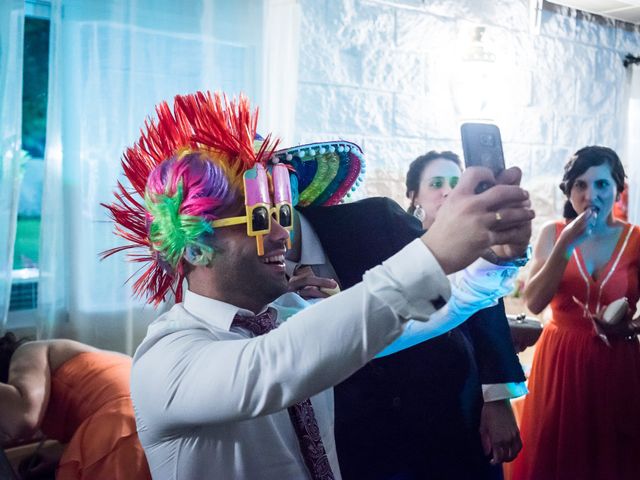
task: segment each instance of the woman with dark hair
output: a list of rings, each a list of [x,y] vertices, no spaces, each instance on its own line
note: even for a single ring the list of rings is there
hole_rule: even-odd
[[[145,456],[138,440],[129,387],[131,357],[113,352],[103,351],[75,341],[59,339],[46,341],[24,342],[17,340],[13,334],[9,333],[0,339],[0,441],[29,439],[40,429],[48,437],[67,445],[60,460],[56,474],[57,479],[149,479],[150,475]]]
[[[565,166],[561,189],[567,198],[564,210],[564,220],[547,224],[543,228],[534,251],[529,280],[525,292],[526,306],[535,313],[541,312],[547,305],[551,306],[552,318],[539,340],[529,381],[530,392],[524,403],[521,428],[524,447],[514,465],[513,478],[518,480],[559,479],[628,480],[640,478],[640,411],[637,406],[640,399],[640,347],[636,335],[640,325],[632,319],[640,293],[640,229],[616,219],[612,214],[613,205],[624,189],[624,169],[616,153],[607,147],[591,146],[578,150]],[[629,311],[621,323],[608,327],[601,323],[603,309],[622,297],[628,298]]]
[[[437,211],[448,194],[457,184],[462,172],[462,165],[458,155],[450,151],[439,152],[431,151],[417,158],[411,163],[406,176],[406,194],[411,202],[407,210],[422,222],[424,228],[428,229],[435,219]]]
[[[424,410],[430,412],[429,417],[431,444],[423,450],[424,464],[428,466],[429,478],[457,478],[490,479],[502,478],[500,462],[511,461],[518,453],[521,447],[518,430],[509,400],[513,396],[523,395],[526,391],[524,384],[514,378],[507,378],[493,374],[494,379],[499,377],[504,383],[485,382],[479,364],[485,360],[478,344],[479,328],[473,326],[473,316],[467,324],[454,330],[449,334],[426,342],[421,354],[425,363],[435,363],[446,366],[443,376],[433,381],[438,390],[432,394],[432,405],[424,405]],[[438,211],[449,194],[456,186],[462,173],[462,165],[458,155],[450,151],[431,151],[413,160],[406,175],[406,195],[411,201],[408,212],[417,218],[426,230],[432,225]],[[502,352],[509,351],[498,356],[501,362],[508,354],[519,367],[510,338],[506,338],[503,345],[490,345]],[[457,438],[457,448],[451,452],[449,442],[453,438]],[[492,383],[491,387],[483,388],[481,383]],[[484,389],[488,392],[483,400]]]

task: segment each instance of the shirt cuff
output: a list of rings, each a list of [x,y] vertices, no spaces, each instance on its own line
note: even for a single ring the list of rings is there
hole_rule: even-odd
[[[479,258],[465,269],[455,273],[451,276],[452,284],[456,286],[457,293],[462,295],[469,294],[477,296],[479,294],[485,295],[497,301],[498,298],[508,294],[514,289],[514,281],[518,272],[518,267],[512,266],[498,266],[484,259]]]
[[[499,277],[503,279],[512,279],[518,274],[519,267],[512,265],[497,265],[490,262],[481,257],[467,267],[467,270],[470,274],[481,277]]]
[[[486,384],[482,384],[483,398],[485,403],[495,401],[520,397],[527,394],[528,390],[524,382],[517,383]]]
[[[364,282],[368,290],[386,303],[402,320],[412,319],[426,321],[433,312],[443,307],[451,296],[451,290],[448,278],[431,252],[421,239],[416,239],[407,245],[399,252],[388,259],[379,267],[366,272],[364,276]]]

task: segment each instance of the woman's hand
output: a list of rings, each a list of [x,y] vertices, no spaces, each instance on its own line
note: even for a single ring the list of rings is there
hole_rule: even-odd
[[[588,208],[565,227],[560,235],[559,240],[569,253],[576,247],[585,241],[590,236],[598,214],[593,209]]]
[[[557,290],[567,265],[575,248],[590,236],[592,228],[598,213],[589,208],[575,219],[563,228],[556,242],[556,226],[553,222],[544,226],[538,238],[531,263],[529,277],[524,294],[527,308],[535,314],[539,314],[551,301]]]
[[[326,291],[331,291],[337,289],[338,285],[336,281],[332,279],[316,276],[311,267],[306,265],[296,269],[293,276],[289,279],[288,291],[298,293],[303,299],[320,298],[328,298],[332,293]]]

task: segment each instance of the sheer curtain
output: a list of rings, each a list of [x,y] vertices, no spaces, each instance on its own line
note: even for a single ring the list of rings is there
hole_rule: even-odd
[[[3,332],[6,325],[10,297],[13,261],[13,249],[15,240],[18,198],[22,168],[21,141],[22,119],[22,86],[24,23],[24,0],[3,0],[0,4],[0,332]]]
[[[629,96],[628,105],[626,137],[625,162],[629,167],[628,175],[629,191],[629,222],[635,224],[640,224],[640,65],[630,65],[628,74],[629,85],[628,96]]]
[[[295,109],[298,85],[298,53],[299,43],[300,7],[297,0],[273,0],[265,2],[264,21],[264,53],[263,60],[266,72],[262,86],[262,103],[260,115],[260,124],[262,129],[267,132],[272,132],[281,139],[281,147],[291,146],[295,133]]]
[[[125,147],[135,141],[145,118],[159,101],[200,89],[223,90],[229,94],[245,91],[253,101],[272,111],[277,108],[261,97],[263,80],[274,73],[264,58],[264,1],[191,0],[185,3],[169,0],[52,0],[49,100],[41,236],[41,278],[39,288],[40,337],[67,336],[95,345],[131,353],[150,322],[159,312],[131,297],[130,284],[123,284],[137,270],[121,256],[99,262],[97,253],[118,244],[100,202],[110,201],[120,170],[119,160]]]

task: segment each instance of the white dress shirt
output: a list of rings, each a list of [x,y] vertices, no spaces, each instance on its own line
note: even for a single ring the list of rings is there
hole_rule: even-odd
[[[176,305],[153,323],[133,359],[131,391],[139,435],[155,479],[300,479],[309,478],[286,407],[310,396],[325,448],[336,478],[340,478],[333,432],[333,393],[330,387],[348,377],[402,333],[402,325],[409,317],[426,321],[435,310],[430,299],[449,299],[449,282],[434,257],[419,239],[382,264],[366,273],[362,283],[294,315],[278,328],[260,337],[254,337],[249,331],[231,325],[236,313],[251,314],[234,306],[187,291],[184,302]]]
[[[496,305],[499,299],[513,291],[513,281],[519,269],[514,266],[499,266],[480,258],[465,269],[448,276],[451,283],[451,297],[445,306],[432,314],[428,322],[416,322],[411,320],[404,325],[402,335],[378,354],[376,358],[386,356],[411,347],[447,332],[465,321],[479,310]],[[300,258],[298,262],[286,261],[287,273],[291,276],[297,265],[307,265],[312,267],[317,275],[335,279],[337,276],[314,229],[304,215],[298,212],[300,221]],[[525,382],[512,382],[499,384],[486,384],[482,386],[484,402],[520,397],[528,393]],[[295,313],[294,302],[288,302],[286,306],[277,301],[274,305],[282,314],[289,315]],[[317,303],[313,300],[308,303],[299,302],[297,308],[303,308],[311,303]]]

